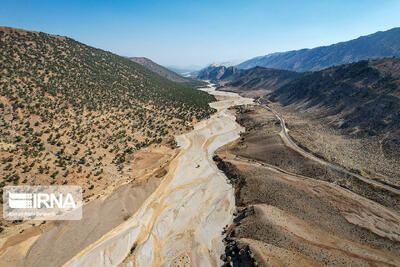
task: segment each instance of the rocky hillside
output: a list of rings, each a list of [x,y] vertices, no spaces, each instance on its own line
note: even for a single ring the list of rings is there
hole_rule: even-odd
[[[379,135],[383,136],[382,148],[387,156],[399,156],[400,144],[400,59],[394,58],[386,58],[359,62],[326,69],[321,71],[309,73],[285,85],[268,96],[271,101],[277,101],[285,105],[295,105],[301,110],[307,110],[337,128],[342,129],[349,134],[359,136],[375,136]]]
[[[211,65],[207,67],[199,71],[200,72],[196,75],[198,79],[215,81],[222,80],[232,80],[240,75],[241,72],[242,71],[234,67],[228,67],[221,65]]]
[[[304,49],[280,53],[275,53],[254,58],[237,65],[238,68],[247,69],[257,66],[298,71],[320,70],[325,68],[372,58],[395,57],[400,57],[400,28],[394,28],[387,31],[374,33],[374,34],[363,36],[353,40],[339,43],[328,46],[324,46],[311,49]]]
[[[156,73],[161,76],[170,80],[174,82],[181,83],[193,86],[204,86],[205,84],[204,82],[190,78],[186,77],[182,77],[182,76],[158,64],[147,58],[143,57],[131,57],[129,59],[139,64]]]
[[[66,37],[4,27],[0,27],[0,153],[1,185],[22,184],[81,184],[86,191],[91,190],[105,179],[117,179],[125,170],[136,151],[153,144],[173,144],[173,135],[190,129],[194,121],[207,117],[214,111],[207,104],[215,98],[185,85],[176,83],[164,78],[128,59],[83,44]]]
[[[239,92],[262,89],[267,90],[274,90],[279,88],[290,81],[303,75],[304,74],[292,71],[274,69],[259,67],[255,67],[247,70],[241,71],[239,77],[226,84],[225,86],[235,88]]]

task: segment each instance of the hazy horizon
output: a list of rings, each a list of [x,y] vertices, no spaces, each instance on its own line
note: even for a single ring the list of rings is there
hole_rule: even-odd
[[[345,1],[305,1],[298,3],[283,1],[252,1],[244,5],[239,1],[220,1],[216,3],[209,1],[196,2],[184,1],[122,1],[118,5],[105,1],[87,1],[83,3],[76,1],[63,2],[41,1],[6,1],[2,5],[0,13],[0,25],[67,36],[86,44],[124,56],[133,57],[146,57],[162,65],[183,68],[190,66],[203,66],[215,62],[243,61],[254,57],[272,53],[321,46],[349,40],[379,31],[383,31],[399,26],[398,12],[400,8],[400,2],[396,1],[377,2],[373,1],[353,1],[349,3]]]

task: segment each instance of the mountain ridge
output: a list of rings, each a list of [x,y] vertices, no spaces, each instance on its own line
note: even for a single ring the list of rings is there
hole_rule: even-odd
[[[229,86],[237,88],[241,91],[245,91],[262,89],[269,90],[274,90],[279,88],[290,81],[303,75],[303,74],[298,72],[292,71],[260,67],[258,66],[253,68],[242,71],[238,77],[229,82],[224,85]]]
[[[314,113],[328,124],[344,131],[347,135],[362,136],[382,136],[382,148],[388,157],[399,157],[400,143],[399,135],[400,131],[400,59],[396,58],[366,60],[329,68],[319,71],[308,73],[298,79],[292,81],[266,96],[270,101],[278,102],[285,106],[297,106],[299,111],[309,111]]]
[[[279,52],[253,58],[236,65],[237,68],[246,69],[253,67],[258,66],[297,71],[314,71],[323,69],[328,67],[340,65],[358,61],[371,58],[394,57],[400,57],[400,27],[396,27],[385,31],[379,31],[375,33],[359,37],[355,39],[326,46],[322,46],[313,48],[308,48],[283,52]]]
[[[154,72],[163,77],[174,82],[185,84],[198,87],[199,86],[204,86],[205,84],[204,82],[187,77],[184,77],[167,68],[160,65],[156,63],[150,59],[145,57],[129,57],[130,60],[139,64]]]
[[[168,70],[170,69],[165,68],[151,60],[145,57],[129,57],[129,59],[139,64],[140,64],[156,73],[159,75],[172,81],[181,83],[185,82],[185,78],[181,76],[172,71]]]
[[[231,80],[235,78],[236,77],[240,76],[241,70],[233,66],[228,67],[223,65],[214,65],[212,64],[204,68],[198,72],[196,76],[198,79],[215,81],[222,80]]]

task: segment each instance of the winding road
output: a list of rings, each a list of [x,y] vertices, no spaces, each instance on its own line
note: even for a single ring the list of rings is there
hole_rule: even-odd
[[[280,134],[285,143],[290,147],[304,156],[325,165],[335,170],[354,177],[364,182],[372,185],[386,190],[392,193],[400,195],[400,190],[391,186],[369,178],[353,173],[339,166],[333,164],[315,156],[312,154],[307,152],[298,146],[291,138],[288,134],[288,130],[285,123],[284,119],[274,110],[271,107],[267,106],[265,107],[272,112],[280,121],[281,126],[282,130]]]

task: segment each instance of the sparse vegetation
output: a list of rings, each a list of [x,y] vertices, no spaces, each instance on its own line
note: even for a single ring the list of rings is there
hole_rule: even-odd
[[[0,160],[2,173],[0,178],[3,185],[23,183],[27,185],[81,183],[84,188],[91,189],[95,188],[94,181],[90,183],[78,182],[93,179],[97,181],[102,180],[103,170],[121,172],[136,151],[149,146],[162,144],[174,146],[174,142],[168,142],[174,135],[191,128],[193,121],[208,117],[213,111],[207,104],[215,99],[212,96],[182,84],[178,84],[159,76],[140,65],[117,55],[84,45],[69,38],[9,28],[0,27],[0,59],[2,63],[0,72]]]

